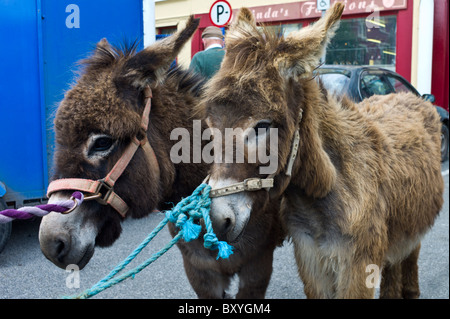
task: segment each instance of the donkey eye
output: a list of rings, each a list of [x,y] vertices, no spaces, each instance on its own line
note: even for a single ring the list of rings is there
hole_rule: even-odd
[[[98,137],[94,142],[91,148],[91,152],[100,152],[109,150],[113,144],[113,139],[109,137],[103,136],[102,137]]]
[[[106,156],[108,154],[103,154],[106,152],[110,150],[114,144],[114,141],[110,136],[106,135],[94,135],[91,139],[90,146],[88,149],[88,156],[99,155],[98,153],[103,153],[102,156]]]
[[[257,145],[253,143],[258,143],[259,140],[264,138],[264,137],[272,126],[272,121],[268,120],[262,120],[257,123],[253,127],[248,133],[245,137],[245,143],[250,146],[251,145]]]
[[[254,127],[255,133],[257,137],[260,134],[266,133],[270,128],[272,124],[271,121],[267,120],[261,120],[263,121],[259,121]]]
[[[111,136],[104,134],[91,134],[91,135],[85,145],[84,153],[88,160],[96,160],[108,157],[114,150],[117,144],[117,140],[113,139]]]

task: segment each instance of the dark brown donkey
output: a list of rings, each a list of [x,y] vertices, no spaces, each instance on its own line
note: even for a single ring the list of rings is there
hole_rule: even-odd
[[[177,203],[183,197],[190,195],[206,176],[210,165],[203,163],[173,163],[170,156],[171,148],[178,141],[169,139],[174,128],[185,128],[193,136],[193,111],[202,88],[202,80],[184,71],[178,70],[167,72],[169,66],[184,44],[196,30],[199,21],[190,18],[185,29],[136,53],[134,48],[122,50],[111,47],[106,40],[100,41],[92,56],[83,62],[84,70],[77,82],[66,94],[58,109],[55,121],[56,140],[55,165],[50,203],[62,199],[67,199],[73,191],[64,189],[90,188],[97,185],[103,200],[84,201],[82,205],[69,214],[52,213],[42,219],[39,236],[41,248],[46,257],[62,269],[69,264],[76,264],[82,269],[93,256],[95,246],[109,246],[120,236],[122,220],[126,217],[139,218],[147,215],[167,202]],[[269,281],[272,269],[272,257],[275,246],[282,239],[278,232],[279,222],[274,222],[276,214],[266,212],[268,216],[261,224],[257,218],[249,223],[249,228],[254,230],[233,245],[236,251],[229,259],[216,261],[216,253],[205,249],[201,239],[187,244],[181,241],[178,246],[182,252],[186,273],[197,295],[202,298],[222,298],[232,275],[240,274],[241,283],[238,297],[263,297]],[[147,133],[144,117],[152,90],[153,95]],[[131,160],[124,170],[112,168],[124,158]],[[137,148],[133,156],[127,155],[134,142]],[[114,180],[113,194],[109,189],[113,183],[106,184]],[[117,210],[110,206],[105,202],[110,202]],[[176,231],[171,227],[172,236]]]
[[[296,260],[307,298],[373,298],[378,274],[383,268],[380,297],[415,297],[419,295],[417,262],[421,239],[433,224],[443,202],[443,182],[440,170],[440,128],[439,117],[432,105],[410,94],[375,96],[356,105],[346,98],[338,100],[314,81],[312,71],[318,66],[325,47],[337,28],[344,5],[337,2],[325,16],[314,24],[284,38],[257,27],[249,9],[241,9],[238,17],[226,35],[227,51],[220,70],[205,91],[205,98],[200,111],[209,117],[208,124],[223,133],[226,128],[240,127],[244,132],[251,127],[265,127],[267,132],[278,129],[278,168],[274,175],[261,175],[258,170],[259,163],[214,164],[211,173],[210,186],[222,188],[228,184],[238,184],[245,178],[256,178],[262,181],[274,178],[274,187],[268,191],[242,192],[212,199],[212,218],[217,229],[226,226],[233,237],[244,230],[246,220],[238,216],[251,216],[233,203],[244,203],[247,210],[282,198],[282,213],[288,232],[294,243]],[[256,146],[269,147],[262,134],[255,142],[255,136],[244,138],[247,144],[246,153]]]

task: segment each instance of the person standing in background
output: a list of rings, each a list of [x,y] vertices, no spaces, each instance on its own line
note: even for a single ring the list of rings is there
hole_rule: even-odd
[[[225,53],[225,51],[223,48],[223,41],[224,37],[220,28],[213,26],[209,26],[203,31],[202,35],[202,39],[204,46],[204,51],[197,52],[192,59],[189,69],[193,70],[195,72],[200,74],[209,80],[219,69]]]

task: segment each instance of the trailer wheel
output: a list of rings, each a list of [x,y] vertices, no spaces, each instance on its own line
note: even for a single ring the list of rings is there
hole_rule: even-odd
[[[10,236],[12,227],[12,223],[11,222],[4,224],[0,224],[0,253],[2,252],[5,247]],[[3,199],[1,197],[0,199],[0,211],[6,209],[7,207]]]

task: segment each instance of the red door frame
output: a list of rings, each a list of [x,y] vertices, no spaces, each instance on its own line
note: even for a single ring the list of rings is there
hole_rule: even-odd
[[[435,104],[449,110],[449,11],[448,0],[434,0],[434,16],[433,39],[433,48],[432,81],[431,92],[435,97]]]
[[[407,8],[403,10],[397,10],[397,23],[396,46],[396,72],[403,76],[406,80],[411,81],[411,73],[412,51],[412,41],[413,19],[413,0],[407,0]]]

